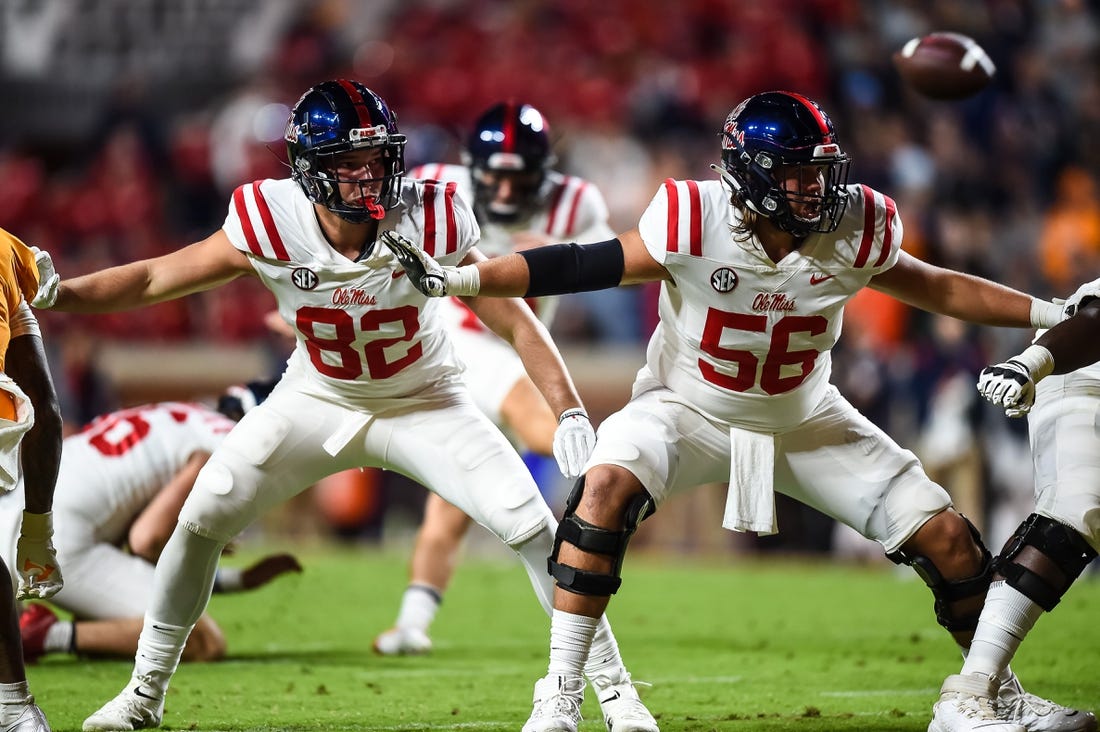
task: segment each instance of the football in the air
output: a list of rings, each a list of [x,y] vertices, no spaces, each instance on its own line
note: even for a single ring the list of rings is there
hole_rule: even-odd
[[[956,100],[965,98],[977,93],[989,83],[995,72],[995,65],[981,46],[968,36],[950,32],[936,32],[909,40],[899,51],[893,54],[893,62],[900,76],[910,87],[923,96],[938,100]]]

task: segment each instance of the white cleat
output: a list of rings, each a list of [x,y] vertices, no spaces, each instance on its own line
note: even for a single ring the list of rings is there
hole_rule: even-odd
[[[1008,677],[999,687],[996,702],[997,711],[1000,716],[1026,728],[1030,732],[1097,732],[1097,721],[1095,715],[1091,712],[1078,710],[1062,706],[1032,694],[1023,689],[1014,673],[1010,673]]]
[[[51,732],[51,729],[42,710],[32,702],[27,704],[20,716],[10,724],[0,728],[0,732]]]
[[[388,656],[429,654],[432,649],[432,642],[428,635],[419,629],[395,627],[388,630],[376,637],[373,643],[373,650],[378,654]]]
[[[642,702],[628,672],[623,667],[610,674],[593,676],[590,680],[597,696],[608,732],[659,732],[659,728],[655,719]]]
[[[164,705],[163,697],[156,697],[148,686],[136,683],[130,685],[83,722],[83,732],[98,732],[142,729],[159,727],[162,721]]]
[[[522,728],[522,732],[577,732],[581,718],[580,707],[583,700],[585,681],[580,677],[569,677],[553,674],[538,680],[534,686],[533,709],[530,717]]]
[[[994,702],[997,686],[991,678],[979,675],[956,675],[947,676],[942,686],[940,698],[933,707],[933,717],[928,727],[928,732],[1028,732],[1026,727],[998,718]]]

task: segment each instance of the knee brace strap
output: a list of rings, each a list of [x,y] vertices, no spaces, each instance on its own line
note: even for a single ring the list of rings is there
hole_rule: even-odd
[[[1002,552],[994,561],[993,570],[1006,578],[1007,584],[1020,592],[1049,612],[1059,603],[1061,598],[1081,573],[1098,554],[1077,531],[1055,520],[1032,513],[1018,528]],[[1042,554],[1048,561],[1042,563],[1042,567],[1026,566],[1014,561],[1026,546],[1030,546]]]
[[[584,484],[583,476],[576,484],[567,501],[565,514],[557,529],[552,553],[548,560],[548,570],[562,589],[579,594],[605,596],[614,594],[621,584],[621,566],[629,540],[642,520],[652,513],[655,505],[651,497],[645,492],[634,497],[624,511],[624,531],[613,531],[599,527],[576,516],[575,511],[580,502]],[[592,572],[557,562],[562,542],[567,542],[583,551],[612,557],[614,562],[611,573]]]
[[[893,563],[910,565],[932,591],[937,622],[951,633],[976,629],[982,606],[973,612],[961,614],[951,608],[953,603],[983,595],[987,592],[992,580],[992,556],[984,544],[976,527],[964,516],[972,537],[982,553],[982,561],[980,571],[972,577],[948,582],[929,558],[918,554],[909,554],[901,550],[886,555]]]

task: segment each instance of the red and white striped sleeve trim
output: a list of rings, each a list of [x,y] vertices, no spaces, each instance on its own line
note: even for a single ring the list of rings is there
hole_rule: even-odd
[[[564,239],[574,236],[577,230],[577,219],[581,201],[585,191],[590,184],[586,180],[573,176],[566,176],[553,195],[549,209],[545,233],[554,239]]]
[[[454,204],[454,197],[458,186],[455,182],[443,183],[433,180],[426,180],[424,184],[424,252],[434,257],[456,253],[458,246],[458,235]]]
[[[242,228],[246,243],[251,253],[258,257],[283,261],[291,261],[288,253],[282,240],[268,204],[261,191],[261,180],[253,183],[240,186],[233,192],[233,203]]]
[[[698,183],[692,180],[680,181],[666,179],[664,186],[668,201],[668,209],[666,247],[668,252],[676,252],[693,256],[702,256],[702,206]]]
[[[896,203],[889,197],[861,184],[864,207],[864,224],[861,240],[853,266],[857,268],[862,268],[873,262],[872,267],[881,267],[888,259],[894,246],[901,244],[893,242],[893,231],[896,214]]]

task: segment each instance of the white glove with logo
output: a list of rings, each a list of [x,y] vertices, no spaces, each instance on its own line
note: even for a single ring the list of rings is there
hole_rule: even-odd
[[[24,511],[20,535],[17,542],[16,569],[19,578],[17,596],[19,600],[36,599],[47,599],[61,590],[63,586],[63,579],[52,542],[52,513],[38,514]]]
[[[480,276],[476,266],[453,267],[441,265],[433,258],[406,237],[393,231],[386,231],[381,236],[382,242],[387,246],[404,269],[413,285],[423,294],[429,297],[460,296],[468,296],[477,295],[480,289]]]
[[[34,308],[41,309],[49,309],[55,304],[58,294],[60,282],[60,278],[56,271],[49,253],[36,247],[31,247],[31,251],[35,253],[35,260],[39,274],[39,288],[31,303]]]
[[[1007,417],[1018,417],[1026,415],[1034,404],[1036,383],[1049,374],[1054,369],[1054,361],[1049,351],[1042,346],[1032,345],[1019,355],[1007,361],[984,368],[980,373],[977,387],[980,393],[987,401],[1004,408]]]
[[[554,434],[553,451],[561,473],[567,478],[576,478],[580,475],[596,444],[596,434],[586,413],[582,408],[574,408],[564,411],[559,418],[559,425]]]

